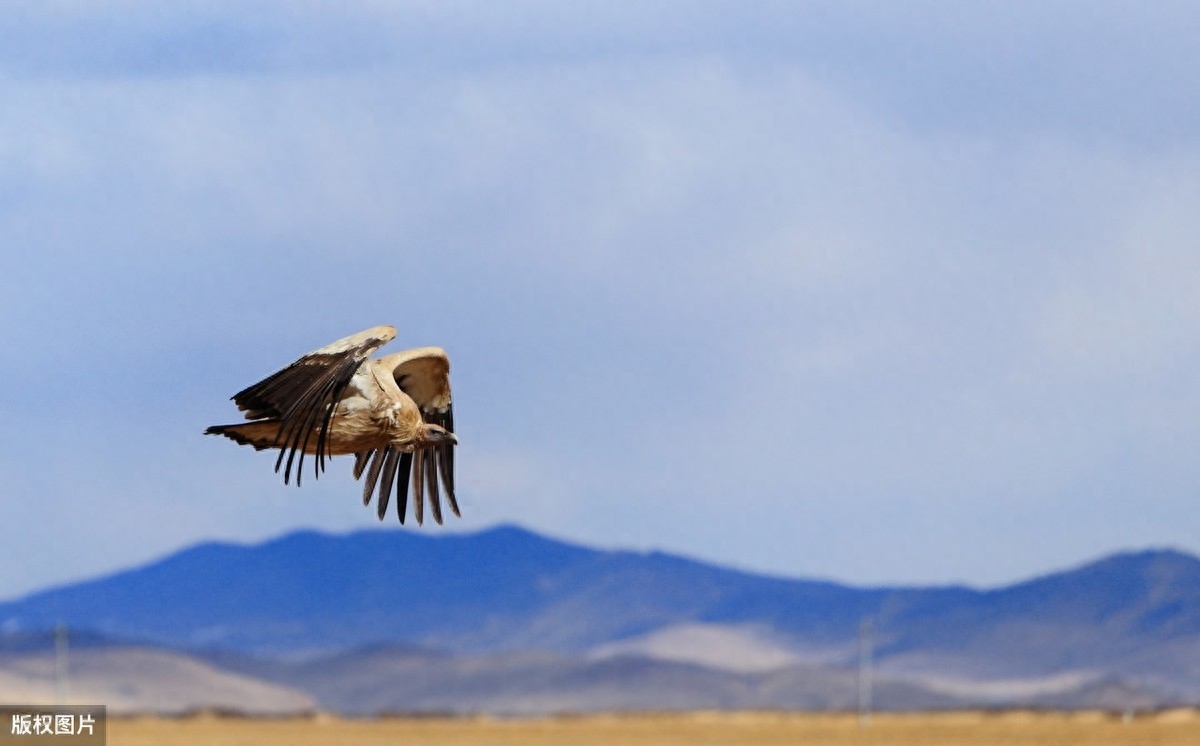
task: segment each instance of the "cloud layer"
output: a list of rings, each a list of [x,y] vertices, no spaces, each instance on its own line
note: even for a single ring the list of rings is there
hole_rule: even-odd
[[[198,434],[235,414],[227,396],[313,347],[378,322],[401,326],[400,344],[440,344],[453,355],[466,530],[506,520],[601,546],[660,547],[749,568],[867,582],[1002,582],[1122,547],[1168,543],[1199,551],[1200,520],[1189,506],[1197,484],[1200,234],[1194,31],[1200,18],[1189,6],[1053,3],[1016,12],[1007,4],[723,4],[660,4],[634,11],[602,5],[409,3],[331,9],[274,5],[30,5],[0,30],[0,228],[8,246],[0,260],[5,452],[1,455],[0,596],[120,567],[204,538],[251,540],[303,525],[341,530],[370,524],[344,462],[301,491],[279,485],[268,458]]]

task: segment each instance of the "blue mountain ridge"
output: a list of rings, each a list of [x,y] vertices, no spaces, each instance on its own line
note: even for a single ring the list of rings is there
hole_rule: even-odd
[[[755,626],[804,647],[843,650],[850,661],[861,619],[872,618],[879,659],[912,668],[1004,676],[1050,673],[1082,666],[1166,681],[1175,689],[1200,691],[1200,668],[1179,654],[1200,644],[1200,559],[1170,549],[1129,552],[1003,588],[980,590],[956,586],[921,588],[858,588],[831,582],[773,577],[738,571],[659,552],[603,551],[555,541],[511,525],[470,534],[433,536],[407,531],[364,531],[338,536],[305,530],[255,545],[202,543],[145,566],[0,603],[0,630],[46,630],[61,622],[76,630],[179,648],[217,648],[263,653],[334,650],[382,644],[403,644],[463,653],[515,650],[574,652],[685,622]]]
[[[817,628],[842,617],[851,624],[873,605],[872,594],[829,583],[780,579],[729,570],[665,554],[594,550],[547,539],[520,528],[506,526],[473,534],[432,537],[410,532],[363,531],[339,537],[306,530],[253,546],[205,542],[147,566],[37,593],[0,605],[0,624],[6,629],[47,627],[59,622],[109,635],[183,646],[217,644],[246,649],[326,648],[380,642],[406,641],[466,650],[511,647],[514,643],[567,650],[646,631],[682,618],[721,620],[763,619],[797,628]]]

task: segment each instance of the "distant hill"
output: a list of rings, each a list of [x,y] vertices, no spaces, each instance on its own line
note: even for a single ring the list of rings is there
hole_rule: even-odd
[[[446,656],[437,670],[487,670],[532,654],[552,669],[588,672],[586,678],[623,671],[643,683],[693,670],[697,687],[708,678],[769,703],[770,677],[853,670],[861,620],[871,619],[876,667],[880,680],[922,689],[912,701],[1069,702],[1087,696],[1138,701],[1200,700],[1200,559],[1168,550],[1120,554],[1081,567],[991,591],[959,587],[865,588],[744,573],[658,552],[601,551],[554,541],[512,526],[467,535],[443,536],[374,531],[335,536],[305,531],[253,546],[210,543],[187,549],[148,566],[0,603],[0,630],[47,630],[60,620],[78,630],[185,651],[230,650],[226,664],[239,657],[306,653],[342,657],[376,645],[380,649]],[[295,688],[305,671],[293,665],[274,678],[263,668],[253,674]],[[323,701],[338,701],[336,695],[298,686]],[[370,700],[385,709],[401,705],[383,695]]]
[[[214,665],[239,674],[307,692],[324,708],[357,715],[396,712],[492,713],[514,715],[615,710],[757,709],[854,710],[857,702],[857,680],[854,671],[801,665],[754,673],[739,673],[692,664],[635,656],[620,656],[597,659],[551,652],[521,652],[457,655],[383,646],[300,660],[267,660],[223,654],[209,658]],[[892,710],[956,708],[964,706],[964,701],[914,684],[885,677],[875,682],[874,699],[877,708]]]
[[[110,713],[152,713],[175,714],[200,709],[228,710],[258,715],[293,714],[316,710],[316,698],[303,690],[267,681],[224,669],[190,655],[168,650],[113,644],[92,644],[71,647],[68,657],[66,702],[106,704]],[[29,704],[54,704],[59,698],[54,653],[44,650],[14,650],[5,646],[5,640],[0,637],[0,702]]]
[[[349,714],[425,712],[464,714],[482,712],[517,715],[616,710],[774,709],[820,711],[854,711],[858,705],[859,685],[856,670],[797,663],[769,670],[742,672],[639,656],[589,657],[547,652],[527,652],[457,655],[383,646],[302,660],[266,660],[223,654],[209,660],[215,665],[237,673],[309,693],[323,708]],[[871,703],[877,711],[940,710],[1014,705],[1063,709],[1149,709],[1177,702],[1171,696],[1116,677],[1086,677],[1049,691],[997,698],[947,692],[887,674],[873,676]]]

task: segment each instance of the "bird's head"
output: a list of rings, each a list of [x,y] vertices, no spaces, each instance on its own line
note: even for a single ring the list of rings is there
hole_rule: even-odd
[[[426,443],[432,445],[457,445],[457,438],[453,433],[438,425],[434,424],[424,424],[422,432]]]

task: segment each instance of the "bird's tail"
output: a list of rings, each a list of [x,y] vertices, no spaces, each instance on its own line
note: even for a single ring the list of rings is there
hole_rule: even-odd
[[[262,450],[279,446],[278,441],[281,423],[278,419],[267,419],[238,424],[210,426],[205,430],[205,434],[216,435],[222,435],[234,441],[240,445],[249,445],[258,450]]]

